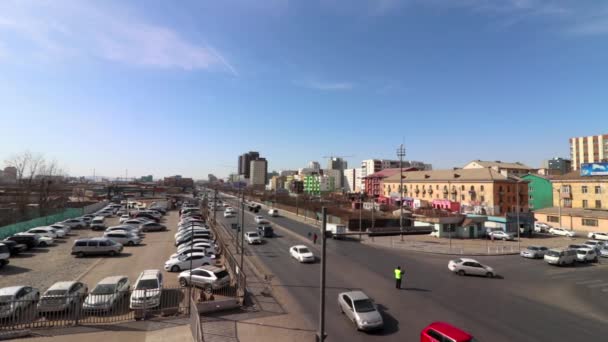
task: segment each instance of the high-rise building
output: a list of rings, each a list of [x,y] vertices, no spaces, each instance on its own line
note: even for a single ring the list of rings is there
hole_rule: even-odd
[[[348,193],[353,193],[362,191],[361,190],[360,184],[362,168],[353,168],[344,170],[344,191]]]
[[[343,184],[343,179],[344,175],[342,170],[332,169],[328,170],[323,170],[323,175],[329,177],[333,178],[333,187],[335,187],[331,190],[342,190]]]
[[[266,185],[267,181],[267,162],[265,158],[259,158],[250,161],[250,173],[249,177],[251,186],[262,186]]]
[[[579,170],[582,163],[587,163],[604,162],[608,161],[608,134],[590,136],[570,138],[570,151],[572,162],[572,170]]]
[[[310,161],[308,165],[308,168],[319,171],[321,167],[320,166],[319,162],[315,161]]]
[[[339,157],[332,157],[328,159],[328,164],[327,169],[334,170],[340,170],[342,171],[347,168],[347,161],[346,161]]]
[[[361,164],[361,176],[358,182],[361,191],[365,191],[365,177],[385,169],[398,168],[401,166],[405,169],[414,167],[419,170],[432,170],[432,165],[428,164],[418,161],[413,161],[403,160],[401,165],[399,160],[377,159],[369,159],[367,160],[363,160]]]
[[[238,161],[239,165],[238,170],[238,175],[242,175],[246,178],[250,178],[250,162],[253,160],[258,160],[260,156],[259,152],[251,151],[249,152],[244,154],[240,156],[239,155]]]

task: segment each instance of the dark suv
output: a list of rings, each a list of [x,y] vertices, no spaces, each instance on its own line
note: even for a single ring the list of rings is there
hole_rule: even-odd
[[[274,231],[271,225],[259,225],[257,228],[258,234],[263,237],[268,238],[269,238],[274,236]]]
[[[14,241],[8,240],[2,240],[0,243],[3,244],[8,247],[11,256],[17,255],[18,254],[28,249],[28,246]]]
[[[33,234],[26,233],[22,233],[20,234],[11,236],[5,239],[9,241],[14,241],[20,244],[25,244],[28,248],[29,249],[36,247],[39,245],[39,239],[37,235]]]

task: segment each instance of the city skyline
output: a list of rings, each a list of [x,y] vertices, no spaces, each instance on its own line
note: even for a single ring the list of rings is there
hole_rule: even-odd
[[[210,173],[223,177],[237,170],[235,158],[244,151],[259,151],[268,159],[268,170],[295,169],[315,159],[325,166],[325,155],[354,155],[345,159],[351,168],[368,158],[397,159],[395,150],[402,142],[407,147],[406,159],[426,161],[438,169],[461,166],[475,159],[520,162],[539,168],[544,159],[569,156],[569,138],[607,133],[589,126],[608,127],[605,96],[608,23],[596,14],[608,8],[566,1],[506,1],[497,6],[485,1],[344,1],[296,2],[285,1],[251,2],[238,0],[220,4],[183,1],[179,7],[166,3],[106,1],[83,4],[77,1],[47,2],[25,1],[0,3],[0,100],[3,104],[0,165],[13,154],[28,150],[56,161],[72,176],[91,176],[93,172],[108,177],[122,177],[128,168],[129,175],[162,177],[177,174],[202,179]]]

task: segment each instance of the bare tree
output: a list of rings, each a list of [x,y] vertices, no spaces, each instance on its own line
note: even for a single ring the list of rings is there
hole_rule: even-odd
[[[29,204],[35,201],[39,206],[41,213],[45,213],[48,208],[52,192],[57,188],[56,181],[58,175],[64,175],[63,171],[59,168],[56,161],[47,162],[41,154],[34,154],[29,151],[14,155],[5,161],[5,164],[16,168],[16,178],[17,186],[15,190],[17,195],[17,206],[20,214],[25,215]],[[37,201],[32,198],[35,192],[39,192]]]

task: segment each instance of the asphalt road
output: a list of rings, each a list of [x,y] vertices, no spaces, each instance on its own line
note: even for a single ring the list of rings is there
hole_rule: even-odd
[[[447,262],[454,257],[419,253],[362,245],[355,240],[337,241],[329,239],[328,243],[326,319],[327,341],[418,341],[420,330],[433,321],[447,321],[472,333],[481,341],[576,341],[604,339],[608,334],[608,276],[608,264],[560,268],[549,266],[541,260],[528,260],[517,256],[475,257],[480,261],[494,267],[501,277],[494,279],[475,277],[458,277],[448,271]],[[285,287],[307,314],[311,321],[316,321],[319,316],[319,264],[300,264],[288,256],[288,247],[304,242],[319,255],[319,245],[312,246],[306,235],[316,230],[310,226],[284,217],[272,218],[261,212],[274,225],[279,237],[267,239],[263,245],[247,246],[250,253],[256,255],[274,274],[281,286]],[[373,333],[360,333],[338,312],[336,299],[339,292],[360,289],[373,298],[382,311],[386,325],[384,331]],[[397,264],[405,268],[404,290],[395,290],[392,270]],[[246,212],[245,231],[256,229],[252,213]],[[223,220],[222,212],[218,212],[218,219]],[[235,222],[234,218],[226,222]]]

